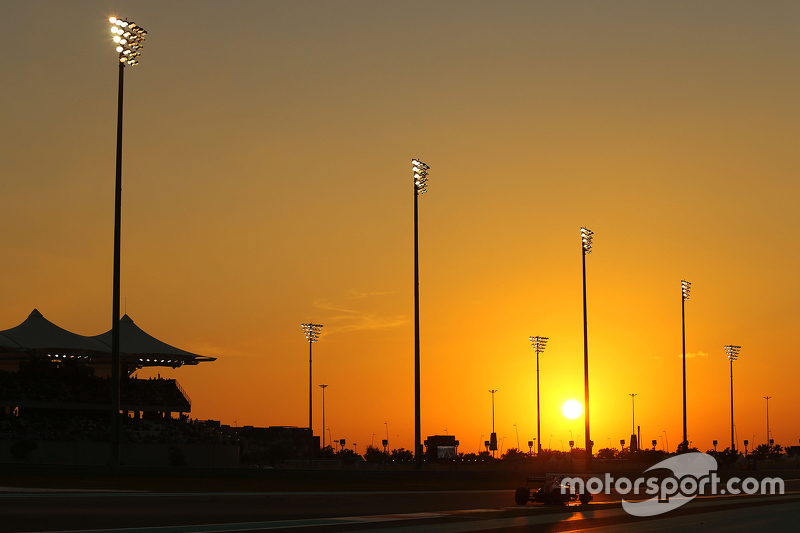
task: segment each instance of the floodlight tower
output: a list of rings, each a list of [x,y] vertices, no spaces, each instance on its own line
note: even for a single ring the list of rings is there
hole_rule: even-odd
[[[112,464],[119,464],[121,456],[122,424],[120,398],[120,362],[119,339],[120,304],[120,258],[121,234],[122,153],[123,96],[124,82],[124,67],[137,65],[145,37],[147,32],[133,22],[110,16],[112,38],[119,61],[117,135],[116,156],[115,210],[113,273],[112,306],[112,339],[111,374],[112,396],[111,400],[112,416]]]
[[[421,469],[422,459],[421,418],[420,399],[420,336],[419,303],[419,274],[418,239],[418,197],[427,191],[427,175],[430,167],[417,159],[412,159],[414,207],[414,285],[415,307],[415,454],[415,466],[417,470]]]
[[[326,384],[320,384],[322,391],[322,420],[323,424],[322,439],[322,449],[324,454],[325,446],[325,397],[324,390],[330,385]]]
[[[766,397],[762,397],[766,400],[766,417],[767,437],[766,442],[769,447],[771,445],[770,440],[769,418],[769,400],[773,397],[769,396],[764,396]]]
[[[688,450],[687,423],[687,396],[686,367],[686,354],[685,331],[685,303],[689,298],[691,283],[682,279],[681,283],[682,301],[682,349],[683,357],[682,361],[683,381],[683,446],[684,450]]]
[[[542,448],[540,434],[540,397],[539,374],[539,355],[544,352],[548,339],[547,337],[535,336],[531,336],[529,339],[536,354],[537,388],[537,438],[536,440],[538,444],[537,455],[541,453]]]
[[[588,345],[587,308],[586,283],[586,255],[591,253],[592,249],[593,232],[587,228],[581,227],[581,238],[583,281],[583,302],[584,334],[584,367],[585,389],[585,433],[586,467],[588,471],[592,460],[592,442],[590,436],[589,395]]]
[[[741,347],[733,345],[726,345],[724,348],[727,355],[730,361],[731,381],[731,449],[734,453],[736,450],[735,446],[734,423],[734,411],[733,388],[733,362],[737,360]]]
[[[309,449],[310,459],[313,460],[314,454],[313,438],[312,401],[313,390],[312,379],[312,347],[313,343],[318,342],[322,325],[309,323],[305,324],[301,324],[302,329],[309,344],[309,424],[310,444]]]

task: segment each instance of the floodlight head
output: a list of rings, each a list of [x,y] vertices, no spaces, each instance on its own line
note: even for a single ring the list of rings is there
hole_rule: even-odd
[[[726,345],[724,348],[729,359],[732,362],[737,360],[741,347],[733,345]]]
[[[138,64],[137,58],[140,54],[139,50],[143,47],[143,43],[147,32],[142,28],[135,24],[124,19],[121,19],[111,16],[108,21],[112,24],[111,29],[115,46],[115,50],[119,53],[119,61],[125,66],[134,66]]]
[[[429,166],[416,159],[412,159],[412,169],[414,181],[414,186],[416,194],[419,195],[424,194],[427,190],[427,177]]]
[[[547,337],[535,336],[531,336],[529,339],[533,348],[538,355],[544,352],[548,339]]]
[[[324,325],[320,325],[311,323],[301,324],[301,326],[304,331],[305,337],[309,343],[313,343],[319,341],[320,331],[323,326]]]
[[[585,227],[581,227],[581,235],[583,250],[584,254],[589,254],[592,250],[592,246],[593,232]]]
[[[687,281],[683,280],[681,282],[681,286],[682,290],[683,300],[688,300],[689,298],[691,283]]]

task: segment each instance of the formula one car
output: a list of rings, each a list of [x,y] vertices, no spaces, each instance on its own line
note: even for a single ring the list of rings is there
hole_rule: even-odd
[[[528,501],[552,505],[563,505],[573,502],[580,502],[580,504],[587,504],[593,499],[591,494],[583,488],[583,492],[573,491],[568,482],[564,482],[565,478],[583,478],[583,476],[564,474],[547,474],[543,476],[528,476],[526,486],[515,490],[515,502],[519,505],[525,505]]]

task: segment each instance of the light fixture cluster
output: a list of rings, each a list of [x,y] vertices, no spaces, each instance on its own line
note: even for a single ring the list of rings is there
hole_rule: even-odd
[[[137,65],[145,37],[147,33],[144,29],[138,26],[133,22],[129,22],[124,19],[119,19],[112,16],[108,20],[112,24],[111,29],[113,36],[113,40],[116,46],[116,50],[119,54],[119,61],[130,66]]]
[[[427,182],[427,174],[430,167],[427,165],[416,159],[412,159],[413,172],[415,189],[417,194],[423,194],[426,192]]]
[[[583,227],[581,229],[581,235],[583,246],[583,250],[585,254],[591,253],[592,249],[592,239],[593,231]]]
[[[683,298],[683,300],[688,300],[690,292],[691,284],[690,282],[683,280],[682,279],[681,283]]]
[[[545,349],[548,339],[547,337],[533,336],[529,337],[531,344],[537,354],[541,354]]]
[[[182,361],[178,360],[166,359],[151,359],[139,358],[138,361],[141,362],[166,363],[164,362],[171,364],[173,363],[182,364]]]
[[[726,345],[724,348],[727,355],[731,362],[737,360],[741,346],[730,345]]]
[[[307,339],[309,343],[313,343],[319,341],[320,331],[323,326],[317,324],[309,323],[307,324],[301,324],[305,334],[305,338]]]

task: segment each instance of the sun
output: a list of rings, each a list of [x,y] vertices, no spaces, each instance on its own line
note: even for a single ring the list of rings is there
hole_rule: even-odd
[[[562,412],[566,418],[570,419],[574,419],[578,417],[582,414],[582,406],[577,400],[571,399],[565,402],[562,406]]]

